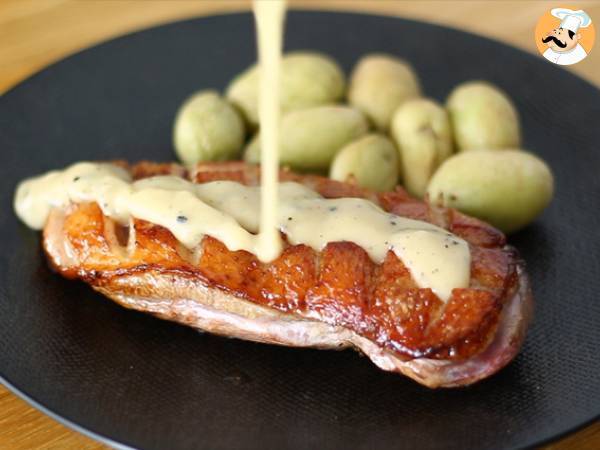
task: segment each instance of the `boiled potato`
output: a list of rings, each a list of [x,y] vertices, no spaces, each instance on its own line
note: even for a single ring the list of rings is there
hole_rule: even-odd
[[[516,148],[520,146],[521,141],[519,119],[518,114],[513,104],[506,94],[497,87],[489,83],[480,81],[472,81],[457,86],[451,93],[447,101],[447,105],[453,129],[456,144],[459,151],[482,149],[495,149]]]
[[[371,54],[364,57],[358,62],[351,75],[348,96],[348,100],[351,105],[363,111],[373,123],[378,130],[388,131],[393,113],[402,103],[409,99],[420,96],[420,84],[414,71],[408,63],[391,55],[379,54]]]
[[[330,178],[340,181],[346,181],[353,178],[358,185],[375,191],[390,191],[395,187],[398,181],[398,160],[397,151],[394,145],[387,137],[377,134],[369,134],[350,143],[337,153],[330,168]]]
[[[252,164],[259,164],[261,160],[261,150],[260,135],[258,132],[253,135],[248,144],[244,149],[243,158],[245,162]]]
[[[506,232],[513,232],[532,222],[548,205],[553,195],[553,176],[548,166],[540,159],[532,154],[518,150],[491,151],[485,150],[475,150],[455,155],[444,162],[431,179],[427,192],[431,203],[456,208],[465,213],[482,219]]]
[[[301,171],[314,170],[318,171],[327,170],[336,153],[346,144],[368,132],[368,123],[362,112],[346,106],[329,105],[294,111],[288,113],[283,116],[280,126],[280,163]],[[260,133],[252,139],[245,152],[245,161],[253,163],[260,162]]]
[[[245,138],[245,129],[243,121],[238,112],[227,101],[220,97],[218,93],[213,91],[201,91],[190,97],[180,108],[176,116],[174,127],[174,147],[179,158],[186,164],[192,164],[202,161],[222,161],[239,157]]]
[[[403,183],[409,193],[422,199],[426,191],[429,180],[439,165],[451,155],[453,151],[451,128],[446,110],[431,99],[413,99],[405,102],[395,111],[391,125],[391,134],[398,148],[401,171],[403,175]]]
[[[315,52],[292,52],[287,54],[282,58],[281,69],[281,112],[285,112],[335,102],[342,98],[345,88],[345,78],[341,69],[333,59],[326,55]],[[258,66],[255,64],[232,80],[226,92],[226,97],[241,110],[251,127],[256,128],[259,122],[258,110],[259,74]]]

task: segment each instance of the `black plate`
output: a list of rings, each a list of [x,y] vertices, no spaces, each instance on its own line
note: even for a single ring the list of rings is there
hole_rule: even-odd
[[[525,146],[539,153],[552,167],[556,176],[556,199],[538,222],[510,239],[527,260],[537,302],[536,317],[522,352],[512,364],[493,378],[464,389],[430,391],[399,375],[384,373],[353,351],[341,352],[289,349],[215,337],[118,307],[81,283],[64,280],[49,270],[40,249],[39,234],[24,228],[11,213],[13,187],[21,178],[84,159],[172,160],[171,129],[174,112],[185,96],[200,88],[223,89],[230,78],[255,59],[253,28],[249,14],[224,15],[177,23],[132,34],[79,53],[37,74],[0,98],[0,193],[4,213],[0,217],[3,250],[0,254],[0,369],[4,382],[69,425],[79,425],[95,437],[136,447],[164,449],[295,448],[512,448],[539,444],[590,422],[600,413],[600,332],[600,214],[600,92],[587,83],[542,59],[483,38],[445,28],[399,19],[365,15],[316,12],[292,12],[288,18],[287,48],[315,48],[334,55],[347,71],[364,52],[385,51],[407,58],[416,66],[427,94],[442,101],[456,83],[471,79],[488,79],[510,92],[521,112]]]

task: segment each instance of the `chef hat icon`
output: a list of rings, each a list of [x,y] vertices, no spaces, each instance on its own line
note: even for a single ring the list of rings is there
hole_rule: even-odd
[[[573,10],[565,8],[555,8],[551,10],[551,14],[561,20],[560,28],[566,29],[576,33],[580,27],[584,28],[588,27],[591,23],[591,19],[585,11],[581,10]]]

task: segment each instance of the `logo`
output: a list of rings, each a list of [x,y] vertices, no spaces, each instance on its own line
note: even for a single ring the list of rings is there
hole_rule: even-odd
[[[562,65],[570,65],[575,64],[585,59],[592,49],[595,38],[595,28],[589,15],[583,10],[575,10],[561,7],[550,10],[539,19],[535,32],[535,41],[538,49],[544,58],[555,64]]]

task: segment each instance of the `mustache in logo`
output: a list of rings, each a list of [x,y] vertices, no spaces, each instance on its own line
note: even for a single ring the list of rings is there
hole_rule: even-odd
[[[548,36],[542,39],[543,44],[544,43],[548,43],[546,42],[553,41],[558,47],[562,48],[565,48],[567,44],[562,42],[557,38],[554,36]]]

